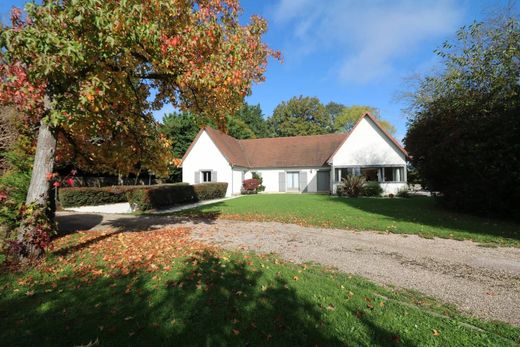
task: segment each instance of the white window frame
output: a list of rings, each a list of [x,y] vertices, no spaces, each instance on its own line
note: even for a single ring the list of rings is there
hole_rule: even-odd
[[[298,171],[287,171],[286,174],[286,191],[293,191],[291,192],[299,191],[300,187],[300,172]],[[293,175],[296,176],[297,187],[296,188],[292,187],[290,189],[289,184],[289,175]]]
[[[333,181],[340,184],[343,171],[348,170],[349,173],[356,175],[361,175],[362,168],[371,168],[378,169],[377,176],[378,174],[378,183],[406,183],[406,177],[407,175],[405,166],[391,165],[370,165],[366,166],[350,166],[334,167],[333,176]],[[392,179],[394,180],[389,181],[385,180],[385,170],[392,169]]]

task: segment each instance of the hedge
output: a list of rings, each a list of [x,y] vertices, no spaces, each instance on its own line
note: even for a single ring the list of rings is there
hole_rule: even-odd
[[[61,188],[59,191],[59,200],[62,207],[72,207],[83,206],[98,205],[127,202],[127,198],[126,193],[135,189],[143,188],[140,186],[113,186],[111,187],[81,187]]]
[[[178,204],[221,198],[225,197],[228,183],[202,183],[193,185],[183,184],[164,185],[143,187],[129,191],[127,195],[130,204],[133,210],[145,211],[154,209],[158,209]]]
[[[374,197],[378,197],[382,195],[383,191],[383,190],[378,182],[373,181],[369,181],[364,184],[360,195]]]

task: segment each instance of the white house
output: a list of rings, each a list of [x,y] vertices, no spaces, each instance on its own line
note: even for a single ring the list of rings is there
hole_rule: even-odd
[[[364,175],[368,181],[378,181],[386,194],[396,193],[407,185],[406,168],[407,151],[386,131],[382,128],[374,117],[368,113],[361,117],[349,133],[291,137],[238,140],[210,127],[201,129],[185,154],[182,161],[182,174],[183,182],[191,183],[210,182],[228,182],[227,196],[239,194],[244,179],[251,178],[254,171],[262,177],[266,192],[334,193],[342,178],[350,174]]]

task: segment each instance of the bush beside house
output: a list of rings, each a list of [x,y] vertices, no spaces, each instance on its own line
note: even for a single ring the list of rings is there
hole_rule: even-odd
[[[261,175],[256,172],[253,172],[252,174],[252,178],[258,180],[258,183],[259,185],[257,189],[257,192],[261,192],[265,191],[265,186],[263,184],[263,179]]]
[[[383,194],[383,190],[379,182],[370,181],[366,181],[365,177],[359,176],[350,175],[342,179],[342,183],[338,185],[337,190],[337,195],[341,196],[356,197],[361,196],[374,197],[378,197]]]
[[[365,183],[362,188],[361,195],[365,196],[369,196],[376,197],[381,196],[383,192],[381,185],[377,182],[370,181]]]
[[[215,183],[204,183],[192,185],[195,195],[195,201],[209,200],[216,199],[224,198],[226,194],[228,183],[221,183],[217,182]]]
[[[135,189],[143,188],[140,186],[114,186],[112,187],[81,187],[63,188],[59,190],[59,200],[62,207],[72,207],[85,206],[109,204],[115,203],[128,202],[126,193]]]
[[[255,178],[251,178],[253,179],[248,179],[244,180],[242,186],[241,190],[241,194],[246,195],[251,194],[255,194],[259,191],[260,184],[259,180]]]
[[[337,187],[337,194],[340,196],[357,197],[361,195],[364,186],[366,182],[365,177],[363,176],[348,175],[348,176],[342,179],[342,183]]]
[[[165,185],[143,187],[129,191],[127,195],[128,200],[133,210],[144,211],[166,207],[179,204],[221,198],[225,197],[227,187],[227,183],[204,183],[191,185],[183,183],[179,184]]]

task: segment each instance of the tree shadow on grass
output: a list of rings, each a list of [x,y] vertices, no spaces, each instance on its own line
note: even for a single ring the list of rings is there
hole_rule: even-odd
[[[97,226],[101,223],[103,219],[102,215],[96,214],[91,214],[79,213],[75,214],[70,213],[66,214],[59,214],[55,217],[58,224],[59,231],[58,236],[62,236],[73,233],[79,231],[84,231],[89,230]]]
[[[347,341],[339,339],[334,328],[323,318],[323,310],[313,303],[303,298],[284,280],[275,276],[265,276],[262,271],[249,267],[244,261],[226,261],[209,253],[190,258],[178,266],[177,270],[151,273],[144,271],[132,272],[126,276],[104,276],[93,279],[77,273],[37,284],[28,292],[4,292],[0,298],[0,339],[5,346],[53,345],[73,346],[99,340],[100,345],[135,345],[150,346],[165,345],[188,346],[316,346],[363,345],[369,341],[360,337],[353,337]],[[394,334],[378,326],[361,321],[370,331],[372,343],[389,342]]]
[[[516,240],[520,240],[520,225],[510,222],[478,217],[451,211],[445,209],[435,203],[434,199],[427,197],[414,197],[409,199],[397,198],[393,199],[383,198],[334,198],[330,200],[337,203],[346,205],[366,212],[384,216],[388,218],[388,222],[406,222],[415,223],[436,228],[450,229],[465,232],[490,236],[499,236]],[[447,237],[451,230],[446,230]]]
[[[123,217],[110,219],[103,222],[102,225],[106,227],[111,227],[119,230],[130,231],[136,231],[160,229],[169,226],[181,227],[185,225],[198,225],[196,224],[211,225],[219,218],[219,211],[196,216],[192,215],[143,215],[133,216],[133,218]]]
[[[138,231],[158,229],[173,225],[179,227],[188,224],[205,224],[209,225],[214,224],[219,217],[220,212],[212,212],[203,214],[159,215],[154,215],[150,214],[146,215],[111,215],[89,214],[75,214],[71,213],[58,215],[57,218],[59,232],[58,235],[61,236],[80,231],[86,231],[96,229],[113,228],[125,231]]]

